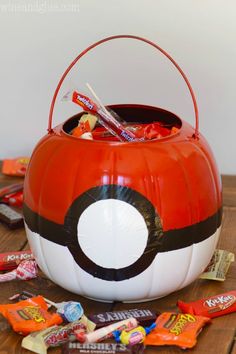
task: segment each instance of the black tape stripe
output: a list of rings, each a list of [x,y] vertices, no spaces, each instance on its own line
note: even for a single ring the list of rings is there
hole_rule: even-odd
[[[196,244],[203,241],[214,234],[221,224],[222,218],[222,207],[216,213],[204,220],[198,223],[179,229],[164,231],[164,236],[162,240],[163,242],[158,252],[164,252],[178,249],[182,248],[187,247],[193,244]]]
[[[75,261],[83,270],[97,278],[110,281],[121,281],[138,275],[150,266],[158,252],[165,252],[180,249],[202,241],[213,235],[221,223],[222,211],[220,208],[216,213],[205,220],[193,225],[184,228],[166,231],[163,231],[160,218],[151,202],[139,192],[127,187],[116,185],[105,185],[96,187],[90,189],[81,195],[72,203],[65,216],[65,220],[63,225],[55,223],[35,213],[24,204],[24,214],[26,223],[30,229],[38,234],[42,237],[57,244],[68,247]],[[78,241],[77,228],[80,217],[86,208],[98,201],[110,199],[120,200],[128,203],[137,209],[144,219],[148,230],[148,237],[146,246],[142,255],[132,264],[126,267],[117,269],[111,268],[105,268],[95,263],[83,252]]]
[[[24,218],[28,228],[33,232],[34,232],[41,235],[40,236],[50,241],[63,246],[66,246],[66,239],[67,235],[64,229],[64,225],[56,223],[47,219],[33,211],[24,203],[23,208],[23,212]]]
[[[216,213],[204,220],[196,224],[192,225],[179,229],[164,231],[163,232],[162,244],[160,246],[158,252],[165,252],[169,251],[183,248],[203,241],[215,233],[217,229],[221,224],[222,214],[222,207]],[[64,224],[58,224],[54,222],[47,219],[33,211],[24,203],[23,211],[24,209],[24,218],[27,225],[30,230],[38,234],[42,237],[50,241],[63,246],[66,246],[66,239],[68,236],[64,228]]]

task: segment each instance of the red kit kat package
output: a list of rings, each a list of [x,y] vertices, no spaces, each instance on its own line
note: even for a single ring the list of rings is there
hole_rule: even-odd
[[[12,252],[0,253],[0,271],[3,271],[15,269],[21,261],[29,259],[33,259],[33,255],[31,251],[29,250],[25,250],[27,251],[20,251]]]
[[[188,303],[182,302],[184,301],[179,300],[177,304],[180,310],[184,313],[189,313],[193,314],[207,317],[212,318],[224,315],[236,311],[236,291],[234,290],[225,293],[198,300],[193,302]]]

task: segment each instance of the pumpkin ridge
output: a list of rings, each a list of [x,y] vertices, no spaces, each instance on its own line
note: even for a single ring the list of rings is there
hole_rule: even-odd
[[[195,220],[198,219],[199,221],[199,217],[197,218],[193,216],[193,210],[195,210],[194,206],[192,204],[193,199],[194,201],[193,195],[189,186],[189,180],[190,176],[186,174],[185,165],[184,167],[183,159],[183,155],[182,150],[177,147],[177,144],[173,144],[173,142],[171,145],[172,151],[175,150],[175,153],[176,159],[182,173],[184,181],[185,181],[185,190],[187,191],[188,199],[187,198],[188,206],[188,212],[191,221],[190,224],[195,224]],[[178,157],[181,156],[181,158]],[[177,155],[176,153],[177,151]]]
[[[212,163],[212,159],[214,159],[214,158],[211,152],[204,149],[202,145],[202,141],[200,140],[201,141],[201,145],[195,143],[194,145],[196,149],[200,150],[205,159],[208,165],[212,176],[212,180],[214,181],[215,195],[216,195],[217,203],[218,206],[222,205],[222,192],[219,187],[219,183],[221,183],[221,181],[220,179],[218,184],[216,173],[215,175],[214,170],[214,166]],[[204,144],[208,144],[207,143],[204,138],[204,143]],[[193,144],[192,140],[191,143],[192,144]],[[208,148],[209,149],[210,149],[209,145]],[[203,137],[201,137],[202,138],[203,140]]]
[[[191,267],[192,260],[194,249],[195,244],[192,244],[191,247],[191,254],[189,258],[190,260],[189,266],[187,267],[186,268],[186,272],[183,278],[183,279],[176,290],[180,290],[188,277]]]

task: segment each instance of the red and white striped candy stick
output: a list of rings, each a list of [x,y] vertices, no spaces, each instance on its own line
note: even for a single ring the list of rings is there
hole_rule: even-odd
[[[22,280],[29,280],[37,277],[37,265],[35,260],[29,259],[30,260],[25,260],[20,263],[16,269],[10,272],[3,274],[0,275],[0,282],[5,282],[17,279]]]

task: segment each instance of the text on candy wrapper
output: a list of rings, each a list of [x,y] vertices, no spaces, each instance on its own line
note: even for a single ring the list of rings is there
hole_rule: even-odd
[[[25,260],[31,258],[32,258],[32,254],[24,253],[26,254],[15,255],[17,254],[9,255],[8,255],[6,260],[7,262],[12,261],[21,260]]]
[[[91,110],[95,107],[94,106],[89,100],[84,97],[83,97],[78,94],[77,97],[77,99],[81,102],[87,107]]]
[[[226,295],[228,296],[221,295],[223,296],[218,296],[217,298],[209,299],[204,302],[204,305],[211,308],[214,307],[215,307],[221,304],[225,304],[229,302],[230,301],[231,301],[235,300],[235,296],[231,295]]]

